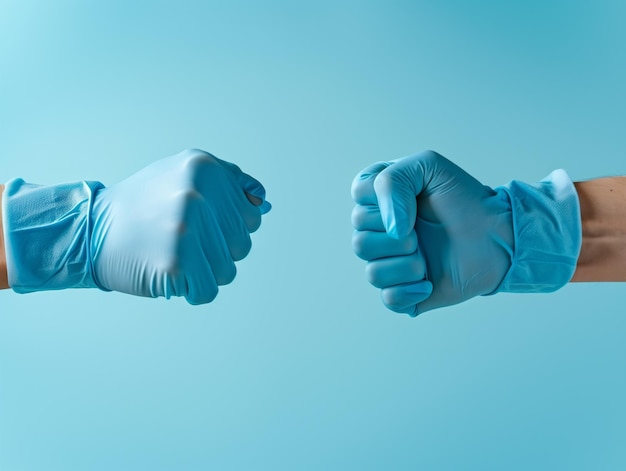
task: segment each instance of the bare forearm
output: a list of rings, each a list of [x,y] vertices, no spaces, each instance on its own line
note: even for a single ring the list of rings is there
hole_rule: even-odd
[[[0,289],[5,289],[9,287],[8,282],[6,266],[5,246],[4,244],[2,210],[2,196],[4,189],[4,185],[0,185]]]
[[[609,177],[575,183],[581,205],[582,231],[583,241],[576,271],[571,281],[576,282],[626,281],[626,177]]]

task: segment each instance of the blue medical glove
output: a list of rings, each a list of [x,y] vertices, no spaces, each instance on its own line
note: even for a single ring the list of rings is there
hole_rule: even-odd
[[[351,214],[354,228],[353,247],[356,254],[367,261],[366,271],[369,281],[381,290],[382,301],[390,310],[415,316],[429,310],[459,303],[478,295],[487,295],[499,292],[550,292],[558,289],[570,280],[575,270],[582,240],[579,201],[573,184],[564,170],[557,170],[534,186],[514,180],[505,186],[493,189],[483,185],[456,165],[435,152],[429,151],[394,161],[376,163],[360,172],[352,183],[352,195],[357,204]]]
[[[148,297],[184,296],[191,305],[212,302],[218,291],[218,286],[230,283],[236,275],[235,261],[245,258],[251,247],[250,234],[260,227],[261,216],[272,208],[265,200],[265,190],[261,184],[234,165],[200,150],[188,150],[174,156],[157,161],[116,185],[105,187],[99,182],[80,182],[49,186],[31,185],[18,178],[7,182],[3,198],[3,213],[9,285],[19,293],[76,287],[95,287]]]

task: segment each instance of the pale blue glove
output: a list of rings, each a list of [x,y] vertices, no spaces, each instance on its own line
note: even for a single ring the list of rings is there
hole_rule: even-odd
[[[357,205],[351,214],[354,228],[353,249],[358,256],[368,261],[366,272],[370,283],[381,289],[382,302],[391,310],[415,316],[429,310],[459,303],[478,295],[486,295],[501,292],[549,292],[557,290],[570,280],[575,270],[582,240],[579,201],[573,184],[564,170],[557,170],[534,186],[513,180],[506,186],[493,189],[483,185],[456,165],[435,152],[429,151],[394,161],[376,163],[360,172],[352,183],[352,195]]]
[[[192,149],[154,163],[116,185],[106,188],[99,182],[81,182],[50,186],[31,185],[18,178],[7,182],[3,197],[3,216],[9,285],[19,293],[76,287],[94,287],[148,297],[184,296],[190,304],[208,303],[217,295],[218,286],[230,283],[236,275],[235,261],[245,258],[251,247],[250,234],[260,227],[261,216],[272,208],[265,200],[265,190],[258,181],[242,172],[237,166],[219,159],[203,151]]]

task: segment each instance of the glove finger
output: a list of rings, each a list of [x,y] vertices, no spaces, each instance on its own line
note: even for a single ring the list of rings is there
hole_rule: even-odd
[[[236,275],[235,261],[242,251],[247,254],[250,248],[249,237],[246,241],[247,231],[234,231],[228,226],[235,225],[237,221],[232,221],[237,215],[230,214],[227,218],[220,218],[213,212],[211,207],[205,206],[192,207],[186,221],[192,221],[196,224],[190,228],[190,246],[193,246],[192,241],[196,238],[206,261],[199,257],[195,263],[193,252],[188,252],[187,262],[192,269],[191,273],[196,270],[202,269],[203,263],[208,263],[218,286],[231,283]]]
[[[262,214],[268,213],[272,206],[269,203],[264,205],[266,197],[266,191],[263,185],[258,180],[242,171],[239,166],[230,162],[220,159],[216,159],[230,171],[241,188],[250,196],[254,197],[254,199],[249,199],[253,205],[262,207]]]
[[[417,206],[416,197],[421,191],[423,186],[423,174],[422,163],[418,158],[408,157],[397,161],[379,174],[374,181],[374,187],[383,223],[390,236],[398,238],[406,236],[415,225]]]
[[[224,215],[229,224],[229,227],[236,231],[245,231],[248,235],[256,231],[261,226],[263,210],[264,205],[271,207],[268,202],[263,202],[261,206],[256,206],[250,203],[244,193],[238,197],[236,201],[237,211]]]
[[[217,281],[213,273],[210,258],[204,246],[205,244],[196,237],[190,237],[185,243],[183,249],[183,271],[185,272],[186,290],[185,297],[188,303],[194,305],[205,304],[214,300],[217,295],[219,290]]]
[[[246,173],[240,172],[237,176],[237,180],[242,189],[248,194],[257,198],[261,202],[258,204],[254,202],[255,206],[261,206],[266,199],[266,191],[262,184],[257,180]]]
[[[385,228],[380,213],[380,211],[377,205],[357,205],[352,209],[351,219],[353,227],[357,230],[362,231],[370,231],[385,232]]]
[[[246,193],[246,196],[247,198],[250,202],[251,203],[256,206],[260,206],[263,202],[263,200],[255,196],[248,193]]]
[[[227,178],[223,178],[219,175],[213,175],[211,181],[206,177],[203,192],[207,205],[216,215],[221,228],[227,234],[245,233],[249,238],[249,233],[255,232],[261,225],[261,215],[266,206],[272,207],[264,200],[259,207],[252,202],[249,197],[259,198],[255,195],[250,195],[241,189],[231,173],[226,173]]]
[[[396,285],[420,281],[426,279],[426,266],[424,258],[418,251],[411,255],[385,258],[374,260],[367,263],[366,268],[366,275],[369,282],[377,288],[383,288]]]
[[[363,205],[374,205],[378,204],[376,194],[373,185],[377,175],[391,164],[390,162],[377,162],[360,171],[353,180],[351,188],[351,194],[355,203]]]
[[[407,237],[400,239],[396,239],[389,237],[387,233],[383,232],[363,231],[355,231],[352,240],[352,245],[354,253],[362,259],[369,261],[386,257],[404,256],[413,254],[417,248],[417,237],[414,230]]]
[[[234,204],[237,209],[234,213],[231,209],[226,207],[221,211],[222,219],[229,223],[229,229],[235,232],[243,230],[240,223],[243,221],[248,238],[250,233],[254,232],[261,226],[261,215],[268,212],[271,206],[265,199],[265,190],[261,184],[256,180],[240,171],[236,172],[233,170],[231,174],[236,181],[235,188],[231,188],[231,197]],[[233,164],[227,163],[228,164],[238,170],[237,166]],[[261,199],[261,204],[255,204]],[[250,201],[252,197],[255,201]]]
[[[263,202],[260,207],[260,211],[262,215],[264,215],[268,213],[272,208],[272,207],[271,203],[267,201],[263,201]]]
[[[433,290],[433,286],[430,281],[424,280],[414,283],[410,283],[401,285],[391,286],[381,289],[381,298],[384,305],[389,309],[395,312],[408,314],[413,317],[422,312],[419,308],[419,304],[426,300],[431,294]]]
[[[414,228],[417,212],[417,204],[416,197],[437,192],[440,196],[452,194],[461,187],[465,193],[471,188],[475,188],[485,191],[483,185],[459,167],[441,155],[433,151],[426,151],[418,154],[393,161],[391,165],[377,176],[374,185],[383,222],[387,230],[392,237],[402,237]],[[451,209],[459,209],[457,205]]]
[[[232,213],[222,214],[219,222],[220,232],[228,249],[230,258],[235,261],[241,260],[247,256],[251,249],[252,244],[250,236],[249,224],[245,220],[242,215],[236,212],[230,212]],[[256,214],[260,222],[260,214],[257,208]]]
[[[224,199],[230,197],[241,214],[250,232],[257,230],[261,222],[260,215],[265,214],[271,210],[271,204],[265,200],[266,192],[262,184],[251,176],[243,172],[237,165],[221,159],[202,151],[197,151],[202,155],[198,159],[197,173],[195,179],[195,183],[205,197]],[[224,172],[216,171],[216,162]],[[226,210],[233,210],[227,206]]]
[[[247,195],[239,186],[230,172],[225,173],[208,171],[198,177],[196,183],[202,197],[203,206],[213,213],[217,226],[224,234],[228,236],[227,241],[239,234],[248,238],[251,232],[256,231],[261,225],[261,214],[263,206],[256,206],[250,202]],[[206,230],[212,230],[209,225]]]
[[[248,193],[246,193],[246,196],[249,201],[255,206],[259,207],[259,209],[261,213],[261,215],[267,214],[272,208],[272,206],[269,202],[265,200],[265,201],[255,196]]]
[[[245,193],[235,190],[223,204],[212,203],[209,199],[205,199],[205,204],[202,211],[205,215],[201,220],[205,227],[204,232],[209,232],[217,230],[227,248],[231,260],[238,261],[246,257],[251,249],[251,241],[250,234],[258,229],[261,223],[261,212],[260,208],[251,204]],[[227,194],[231,188],[227,188],[222,191]],[[209,238],[206,243],[211,243]]]
[[[417,207],[416,197],[429,187],[436,187],[440,182],[433,177],[443,174],[445,178],[449,177],[449,171],[440,171],[447,170],[453,164],[439,154],[433,151],[426,151],[407,157],[394,160],[391,165],[377,176],[374,185],[383,222],[389,234],[393,237],[402,237],[412,230],[415,224]]]

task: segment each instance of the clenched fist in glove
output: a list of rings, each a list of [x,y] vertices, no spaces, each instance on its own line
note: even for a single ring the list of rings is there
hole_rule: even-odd
[[[201,150],[192,149],[155,162],[120,183],[107,187],[98,182],[86,181],[47,186],[29,184],[18,178],[6,183],[3,195],[3,223],[8,285],[19,293],[77,287],[94,287],[148,297],[184,296],[190,304],[208,303],[217,296],[218,286],[230,283],[236,275],[235,262],[244,258],[251,248],[250,234],[259,228],[262,215],[270,210],[263,186],[236,166]]]
[[[416,155],[389,162],[379,162],[361,171],[353,181],[352,194],[356,205],[351,216],[354,228],[353,247],[356,254],[367,262],[366,272],[370,283],[381,289],[383,303],[391,310],[414,316],[429,310],[459,303],[476,296],[505,292],[549,292],[559,289],[571,279],[576,267],[581,245],[581,217],[578,197],[573,183],[564,170],[556,170],[545,179],[533,185],[517,181],[493,189],[484,185],[444,157],[431,150]]]

